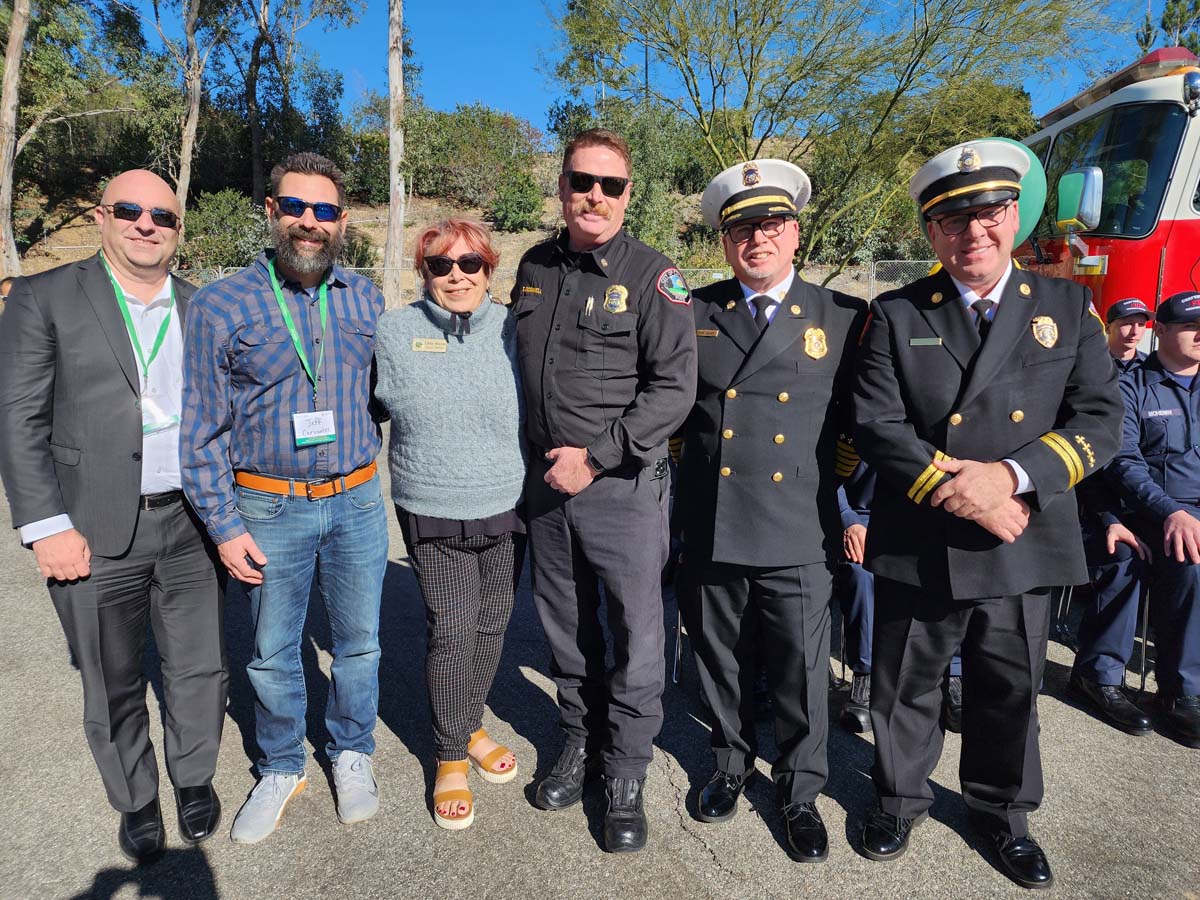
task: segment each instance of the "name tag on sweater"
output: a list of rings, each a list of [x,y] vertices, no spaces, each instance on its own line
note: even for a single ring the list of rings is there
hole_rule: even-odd
[[[413,338],[411,345],[412,351],[423,352],[446,353],[448,348],[448,343],[445,339],[427,338]]]
[[[1153,418],[1177,416],[1182,416],[1184,411],[1180,408],[1174,408],[1172,409],[1148,410],[1143,413],[1145,418]]]

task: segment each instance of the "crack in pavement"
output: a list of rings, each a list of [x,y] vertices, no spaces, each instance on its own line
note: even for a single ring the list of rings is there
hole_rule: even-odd
[[[690,819],[686,811],[686,789],[678,784],[673,776],[673,771],[678,765],[667,756],[662,755],[664,773],[676,796],[675,813],[682,831],[698,843],[708,854],[719,873],[730,879],[739,879],[738,873],[724,864],[716,852],[703,837],[689,826]]]

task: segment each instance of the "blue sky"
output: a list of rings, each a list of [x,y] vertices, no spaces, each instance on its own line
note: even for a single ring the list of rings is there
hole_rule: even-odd
[[[459,0],[455,3],[438,3],[433,0],[407,0],[404,25],[411,38],[418,63],[423,69],[420,88],[426,104],[440,110],[477,101],[522,117],[544,131],[548,106],[565,93],[543,72],[554,64],[559,36],[550,19],[565,6],[565,0]],[[369,0],[366,12],[354,26],[323,31],[314,23],[303,34],[305,42],[319,50],[322,65],[343,71],[345,92],[342,106],[348,111],[368,88],[387,93],[386,65],[388,3],[384,0]],[[1132,26],[1127,34],[1097,35],[1088,59],[1047,80],[1026,80],[1025,87],[1033,96],[1034,114],[1041,115],[1084,88],[1092,72],[1119,67],[1137,58]],[[1139,15],[1143,0],[1117,0],[1112,5],[1113,14]],[[1153,0],[1157,15],[1164,0]]]

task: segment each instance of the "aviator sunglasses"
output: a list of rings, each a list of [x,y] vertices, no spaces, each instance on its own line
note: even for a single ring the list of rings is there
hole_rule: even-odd
[[[142,206],[131,202],[120,201],[112,204],[100,204],[101,208],[109,210],[116,219],[125,221],[134,222],[138,221],[145,210]],[[154,226],[175,229],[179,222],[179,217],[172,211],[160,208],[150,208],[149,213]]]
[[[441,255],[427,256],[424,260],[425,265],[434,277],[443,277],[449,274],[456,263],[463,274],[472,275],[480,271],[486,261],[477,253],[468,253],[456,258]]]
[[[316,221],[328,223],[337,221],[342,214],[342,207],[336,204],[325,202],[311,203],[296,197],[282,196],[275,198],[275,204],[280,213],[289,217],[302,218],[305,210],[311,208]]]
[[[610,176],[599,176],[584,172],[574,171],[563,172],[567,179],[573,193],[584,194],[589,193],[594,185],[599,181],[602,193],[609,198],[619,198],[630,182],[629,178]]]

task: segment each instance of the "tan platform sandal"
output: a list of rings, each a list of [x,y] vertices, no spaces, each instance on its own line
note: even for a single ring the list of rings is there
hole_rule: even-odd
[[[457,760],[439,763],[435,777],[435,788],[433,796],[433,814],[435,823],[440,827],[449,830],[460,830],[468,828],[474,821],[473,793],[468,789],[452,789],[441,791],[436,790],[436,782],[446,775],[461,774],[465,779],[469,772],[467,760]],[[468,809],[466,813],[461,815],[442,815],[437,808],[440,804],[461,802],[467,804]]]
[[[513,766],[509,769],[499,769],[495,767],[503,756],[512,752],[508,747],[499,744],[490,752],[480,759],[471,754],[471,748],[484,739],[489,739],[487,732],[481,728],[470,736],[467,753],[471,764],[483,779],[491,783],[502,784],[512,780],[517,776],[518,768],[514,755]]]

